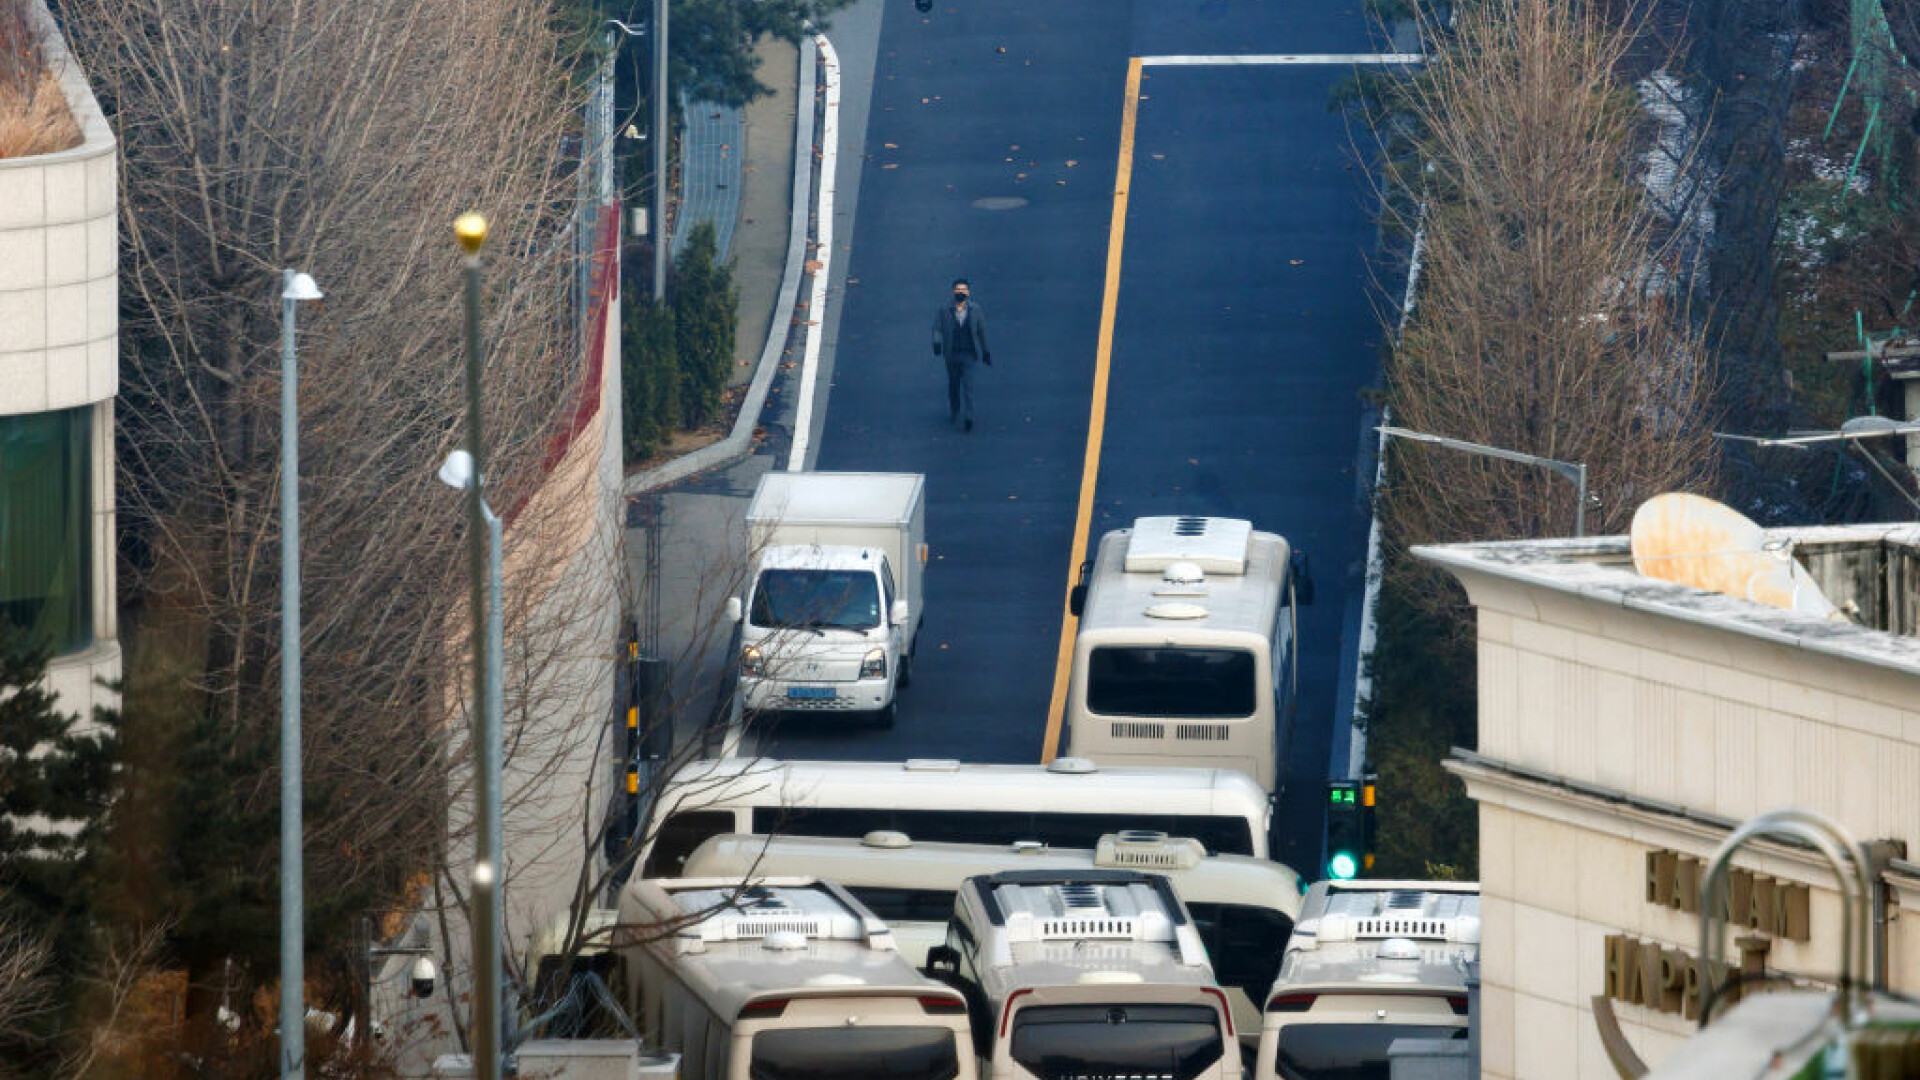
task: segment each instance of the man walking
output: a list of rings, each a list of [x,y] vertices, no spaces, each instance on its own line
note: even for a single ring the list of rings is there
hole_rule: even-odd
[[[942,305],[937,311],[932,325],[932,348],[935,355],[944,359],[948,376],[949,423],[960,422],[968,433],[973,429],[973,367],[976,362],[992,365],[981,308],[970,300],[970,284],[964,277],[953,280],[951,303]]]

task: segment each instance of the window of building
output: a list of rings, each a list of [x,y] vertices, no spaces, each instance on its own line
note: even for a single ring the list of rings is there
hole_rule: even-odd
[[[77,651],[92,643],[89,407],[54,412],[0,417],[0,617],[26,629],[36,641],[58,653]]]

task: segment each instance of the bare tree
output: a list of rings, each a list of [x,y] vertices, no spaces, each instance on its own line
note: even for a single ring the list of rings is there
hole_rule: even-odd
[[[460,503],[432,478],[445,452],[464,441],[455,215],[473,208],[489,216],[486,410],[489,499],[514,516],[541,480],[554,431],[585,369],[566,329],[568,135],[576,115],[565,69],[570,47],[547,6],[503,0],[375,0],[351,6],[242,0],[129,0],[70,6],[69,34],[122,139],[122,524],[128,532],[133,662],[168,679],[129,678],[128,725],[148,722],[152,756],[132,771],[149,785],[162,845],[147,902],[179,914],[170,951],[190,972],[190,1013],[205,1015],[212,971],[237,960],[245,990],[271,977],[279,643],[279,270],[311,271],[328,300],[302,309],[300,418],[306,860],[310,942],[323,949],[368,908],[402,898],[449,843],[448,765],[465,741],[446,737],[460,717],[465,587]],[[516,515],[511,532],[515,590],[540,588],[575,549],[553,541],[570,524]],[[520,594],[508,599],[508,640],[518,640],[539,605]]]
[[[1592,531],[1622,529],[1639,501],[1668,489],[1696,486],[1712,476],[1713,450],[1705,419],[1713,369],[1691,311],[1689,248],[1644,184],[1647,117],[1617,73],[1636,36],[1636,21],[1615,22],[1599,6],[1532,0],[1462,6],[1451,36],[1404,98],[1419,135],[1389,182],[1418,194],[1421,210],[1403,225],[1424,238],[1418,302],[1388,363],[1388,397],[1396,422],[1411,428],[1587,465],[1598,504],[1587,509]],[[1570,534],[1575,510],[1574,492],[1564,479],[1534,468],[1433,449],[1396,449],[1387,501],[1396,536],[1404,542]]]

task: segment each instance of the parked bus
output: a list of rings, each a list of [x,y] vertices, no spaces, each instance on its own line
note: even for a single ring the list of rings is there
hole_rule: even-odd
[[[1156,1080],[1241,1080],[1242,1064],[1226,995],[1217,984],[1191,918],[1165,876],[1118,870],[1021,870],[967,878],[957,894],[946,943],[931,951],[928,972],[959,990],[966,997],[981,1075],[1002,1080],[1067,1080],[1082,1077],[1152,1077]]]
[[[1395,1038],[1467,1039],[1469,1011],[1465,964],[1478,958],[1481,923],[1477,882],[1348,880],[1317,882],[1309,891],[1266,1006],[1254,1074],[1257,1080],[1388,1080],[1392,1072],[1387,1052]]]
[[[1297,697],[1297,606],[1311,601],[1312,589],[1301,559],[1278,534],[1254,531],[1245,520],[1203,517],[1147,517],[1105,535],[1069,598],[1069,608],[1079,619],[1065,713],[1069,752],[1107,766],[1152,764],[1234,769],[1250,774],[1266,792],[1276,790],[1278,760]]]
[[[970,1050],[964,997],[923,976],[898,954],[886,925],[839,887],[809,878],[786,878],[744,887],[736,880],[702,879],[643,880],[629,884],[622,895],[613,947],[625,962],[626,1004],[649,1045],[681,1054],[679,1075],[687,1080],[807,1080],[875,1074],[876,1061],[890,1080],[974,1080],[977,1067]]]
[[[732,758],[691,762],[663,784],[650,813],[640,858],[642,877],[675,877],[694,847],[720,832],[855,837],[877,830],[894,830],[922,840],[998,844],[1029,840],[1056,846],[1092,848],[1102,834],[1128,829],[1152,830],[1198,839],[1209,852],[1267,857],[1271,797],[1243,774],[1225,770],[1177,768],[1099,768],[1079,758],[1061,758],[1047,765],[964,764],[950,759],[914,759],[903,763],[791,761]]]
[[[1249,1053],[1259,1039],[1261,1012],[1300,906],[1304,883],[1285,865],[1247,856],[1209,855],[1198,841],[1145,831],[1103,835],[1093,849],[1052,847],[1030,842],[998,846],[915,841],[898,832],[882,831],[859,839],[728,834],[712,837],[697,847],[684,865],[687,876],[753,881],[806,873],[837,882],[890,925],[903,957],[921,967],[931,946],[943,943],[958,887],[965,878],[1013,869],[1138,869],[1166,875],[1186,905],[1231,1006],[1235,1028]]]

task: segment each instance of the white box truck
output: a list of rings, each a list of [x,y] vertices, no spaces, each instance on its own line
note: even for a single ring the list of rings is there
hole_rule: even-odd
[[[895,718],[897,690],[908,683],[921,619],[923,577],[927,555],[924,539],[924,478],[921,474],[770,472],[761,478],[746,515],[752,571],[746,595],[727,600],[727,615],[739,628],[739,701],[748,713],[781,710],[857,714],[889,727]]]

